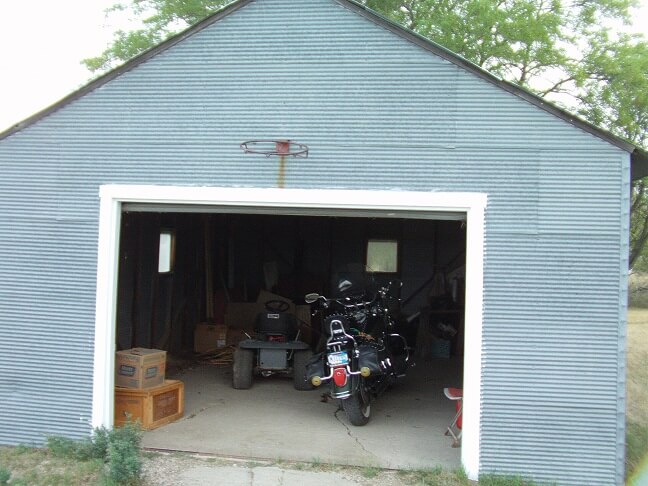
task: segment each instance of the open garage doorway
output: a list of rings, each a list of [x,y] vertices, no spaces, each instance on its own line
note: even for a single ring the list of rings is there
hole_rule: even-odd
[[[475,367],[474,341],[481,342],[481,314],[464,300],[478,289],[481,303],[481,266],[484,198],[466,194],[461,207],[448,202],[432,209],[428,193],[422,196],[426,202],[388,204],[394,193],[368,193],[356,201],[357,191],[279,191],[282,198],[292,199],[275,207],[243,200],[240,190],[223,205],[223,189],[211,204],[203,204],[204,199],[159,201],[155,198],[128,197],[129,187],[104,189],[112,193],[102,198],[103,218],[110,218],[112,228],[107,235],[113,260],[106,270],[112,282],[110,329],[111,347],[107,342],[97,353],[135,346],[164,348],[186,360],[176,369],[186,384],[186,419],[149,433],[144,445],[260,458],[334,462],[387,467],[430,467],[438,464],[476,466],[477,441],[468,433],[461,451],[450,449],[451,440],[443,437],[443,426],[452,416],[452,405],[442,399],[442,385],[472,387],[479,379]],[[301,296],[308,292],[330,293],[340,270],[351,264],[366,265],[371,241],[393,243],[396,247],[396,267],[379,278],[399,277],[404,283],[401,296],[403,315],[412,318],[409,336],[415,346],[417,366],[401,384],[378,399],[370,426],[350,429],[336,412],[336,406],[321,399],[322,391],[296,392],[289,380],[257,378],[250,391],[231,390],[227,367],[214,367],[199,363],[187,365],[187,353],[193,351],[195,324],[223,317],[229,304],[254,304],[263,292],[284,297],[299,305]],[[161,267],[158,244],[165,236],[175,255]],[[477,223],[478,251],[469,243],[474,219]],[[315,320],[306,340],[314,346],[319,329]],[[406,453],[401,460],[391,461],[395,445]],[[98,321],[105,322],[98,297]],[[471,257],[478,275],[469,275]],[[463,419],[478,424],[478,414],[468,417]],[[119,279],[112,265],[119,262]],[[329,452],[338,450],[339,458]],[[432,430],[425,428],[436,421]],[[301,432],[304,442],[296,439]]]

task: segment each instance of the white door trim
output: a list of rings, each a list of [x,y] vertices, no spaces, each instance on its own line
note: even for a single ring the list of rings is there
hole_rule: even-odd
[[[467,223],[465,319],[464,398],[463,413],[462,464],[469,478],[477,480],[479,471],[480,437],[482,324],[484,240],[486,193],[434,192],[277,189],[124,185],[104,185],[99,188],[100,204],[95,331],[92,427],[112,427],[114,412],[114,360],[116,336],[118,261],[122,203],[211,205],[239,209],[241,213],[258,208],[276,208],[276,214],[289,214],[291,208],[311,209],[317,216],[327,216],[327,210],[342,209],[365,211],[388,211],[398,218],[399,211],[418,214],[422,217],[432,217],[435,212],[453,212],[466,214]]]

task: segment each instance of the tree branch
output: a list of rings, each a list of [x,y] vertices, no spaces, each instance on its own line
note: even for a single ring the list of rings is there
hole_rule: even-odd
[[[555,93],[560,92],[560,89],[564,84],[575,80],[575,76],[570,76],[566,78],[565,78],[560,81],[559,81],[549,88],[545,90],[539,92],[540,96],[544,97],[551,93]]]

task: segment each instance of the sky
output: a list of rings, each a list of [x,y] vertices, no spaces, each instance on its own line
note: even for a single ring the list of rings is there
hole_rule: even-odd
[[[0,133],[12,125],[49,106],[87,83],[92,74],[80,63],[82,59],[99,55],[109,43],[115,30],[120,27],[119,22],[105,15],[105,9],[116,3],[116,0],[0,0]],[[636,13],[633,30],[641,32],[648,37],[648,0],[641,0],[642,6]]]

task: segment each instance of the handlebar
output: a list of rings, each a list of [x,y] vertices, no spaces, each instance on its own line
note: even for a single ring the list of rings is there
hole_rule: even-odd
[[[386,286],[384,286],[379,289],[371,300],[365,300],[365,293],[361,294],[352,295],[340,298],[328,298],[322,295],[316,294],[308,294],[305,298],[306,302],[310,304],[321,303],[322,307],[327,308],[334,303],[340,306],[346,310],[351,310],[361,308],[367,308],[372,306],[379,302],[389,298],[395,298],[389,295],[393,285],[392,281]]]

